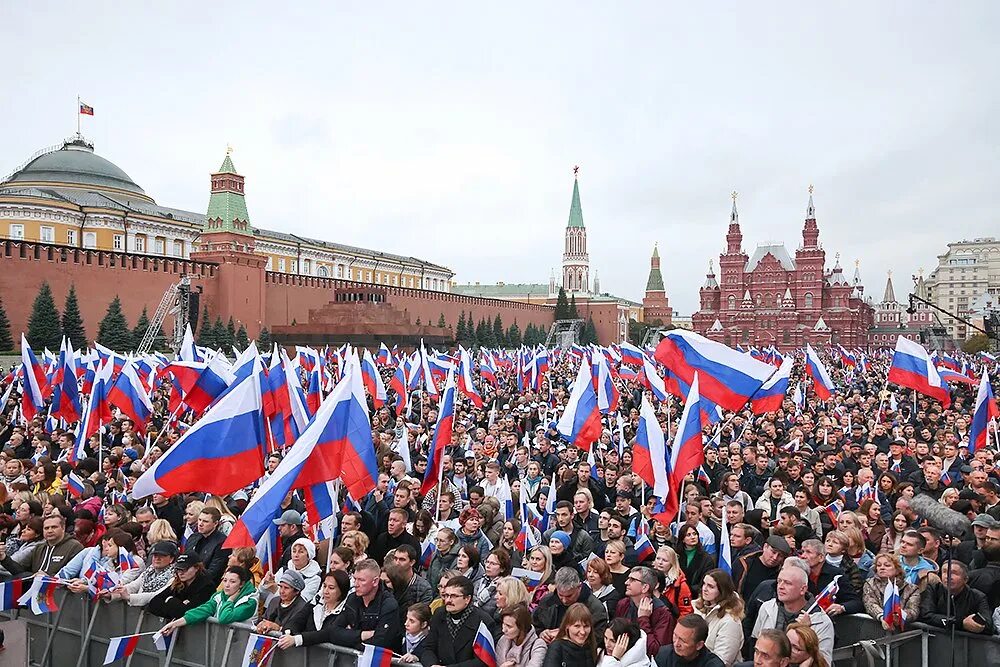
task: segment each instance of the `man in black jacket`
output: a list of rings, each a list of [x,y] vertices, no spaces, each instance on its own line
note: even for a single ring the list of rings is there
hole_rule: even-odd
[[[424,651],[421,657],[421,663],[430,667],[484,667],[485,663],[475,656],[473,648],[480,625],[485,624],[492,636],[495,632],[493,619],[481,609],[472,605],[474,586],[471,580],[463,576],[449,579],[443,594],[444,608],[437,611],[431,619],[429,632],[424,641]]]
[[[402,645],[403,629],[399,617],[398,605],[393,594],[380,584],[381,569],[374,559],[365,559],[355,566],[354,591],[347,597],[343,609],[331,626],[326,624],[319,630],[283,637],[279,644],[282,649],[294,646],[307,646],[323,643],[330,643],[362,650],[365,643],[397,651]]]
[[[199,514],[196,533],[189,538],[185,546],[185,553],[197,553],[205,565],[206,572],[216,584],[220,582],[226,567],[231,550],[222,548],[226,536],[217,528],[222,515],[218,509],[206,506]]]
[[[819,595],[836,577],[840,577],[833,603],[825,610],[829,616],[834,617],[841,614],[852,614],[865,612],[862,600],[850,579],[842,568],[835,565],[826,560],[825,546],[823,542],[813,539],[803,541],[801,557],[810,566],[809,579],[809,592],[815,596]]]
[[[938,627],[950,627],[954,622],[962,631],[989,635],[993,634],[993,625],[991,612],[986,597],[983,593],[968,586],[969,573],[966,565],[955,559],[942,563],[942,582],[930,586],[922,595],[920,607],[920,620],[930,625]],[[946,615],[949,608],[952,612],[952,616]],[[948,600],[951,596],[950,608]]]
[[[982,550],[987,562],[985,566],[971,572],[969,578],[969,586],[981,592],[986,595],[990,608],[997,608],[1000,604],[1000,523],[987,530]]]

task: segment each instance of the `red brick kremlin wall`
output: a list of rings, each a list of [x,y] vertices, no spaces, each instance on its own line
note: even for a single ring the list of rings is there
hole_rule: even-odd
[[[258,335],[260,324],[254,314],[262,313],[264,326],[307,322],[309,309],[317,309],[334,299],[334,289],[363,285],[352,281],[259,271],[260,280],[252,267],[92,250],[0,239],[0,292],[16,344],[26,330],[33,302],[43,281],[49,282],[57,308],[61,312],[70,286],[75,285],[88,340],[93,340],[110,301],[118,295],[130,326],[134,326],[143,308],[152,317],[166,289],[184,274],[192,275],[192,288],[202,287],[202,305],[207,305],[212,321],[218,315],[226,322],[230,315],[244,323],[251,337]],[[461,312],[472,313],[475,320],[486,317],[492,320],[499,313],[506,329],[516,320],[522,332],[529,322],[549,328],[553,320],[554,308],[547,306],[494,299],[462,296],[449,293],[387,286],[379,286],[387,295],[387,303],[407,313],[412,321],[435,325],[442,313],[448,326],[455,327]]]

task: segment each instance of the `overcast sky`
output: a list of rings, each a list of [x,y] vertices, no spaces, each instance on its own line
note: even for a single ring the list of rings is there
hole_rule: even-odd
[[[246,176],[250,219],[258,226],[425,258],[452,267],[459,282],[547,282],[550,269],[559,267],[574,165],[578,165],[591,262],[604,291],[641,299],[653,242],[659,243],[667,292],[676,311],[691,313],[710,258],[722,251],[733,189],[737,191],[747,254],[760,242],[780,239],[792,251],[799,245],[809,183],[814,184],[817,216],[830,267],[838,250],[848,273],[857,258],[869,292],[881,298],[887,269],[893,269],[899,298],[918,266],[930,271],[949,241],[1000,233],[995,202],[1000,175],[997,122],[1000,97],[1000,2],[977,2],[777,3],[576,2],[513,3],[173,3],[165,9],[119,3],[7,3],[0,11],[0,51],[6,55],[0,139],[0,172],[7,173],[34,152],[75,132],[76,94],[97,110],[83,125],[97,152],[120,166],[160,204],[200,212],[208,205],[209,173],[220,165],[229,142],[237,168]]]

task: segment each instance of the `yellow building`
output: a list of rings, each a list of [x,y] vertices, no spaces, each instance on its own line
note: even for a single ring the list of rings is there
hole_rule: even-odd
[[[95,153],[93,145],[78,134],[60,144],[38,152],[0,182],[0,237],[84,248],[169,257],[186,258],[198,249],[198,241],[206,220],[205,214],[160,206],[119,167]],[[341,278],[370,283],[450,292],[454,273],[446,267],[412,257],[403,256],[253,227],[257,252],[268,256],[267,270],[283,273]],[[214,179],[237,174],[228,154]]]

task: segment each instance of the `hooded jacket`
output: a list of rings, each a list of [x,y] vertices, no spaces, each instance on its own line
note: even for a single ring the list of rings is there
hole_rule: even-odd
[[[204,603],[182,615],[188,625],[196,624],[204,621],[213,616],[219,624],[226,625],[247,620],[253,616],[257,609],[257,599],[252,581],[247,581],[241,586],[234,599],[230,599],[223,591],[217,591]]]
[[[517,645],[505,636],[501,636],[497,643],[497,656],[496,661],[498,665],[502,664],[507,661],[513,661],[520,667],[541,667],[545,657],[547,646],[537,634],[533,628],[529,628],[524,640],[521,645]]]
[[[62,567],[69,563],[83,548],[81,544],[70,535],[65,535],[62,540],[51,546],[46,542],[35,549],[27,567],[11,559],[9,555],[0,564],[13,575],[25,573],[43,572],[51,576],[56,575]]]
[[[603,655],[598,663],[598,667],[647,667],[649,664],[649,657],[646,652],[646,639],[645,632],[640,631],[640,636],[633,646],[627,650],[620,660],[611,655],[607,654]]]

